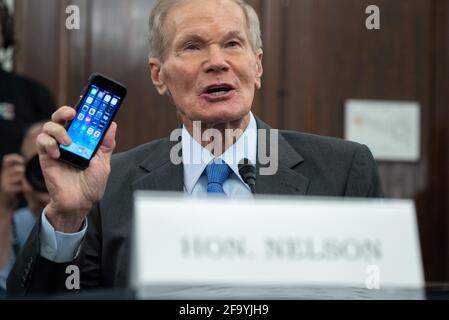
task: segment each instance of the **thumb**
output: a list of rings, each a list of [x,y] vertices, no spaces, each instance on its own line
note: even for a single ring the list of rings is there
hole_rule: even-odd
[[[117,124],[114,122],[112,122],[100,146],[99,151],[104,154],[112,154],[113,150],[115,149],[116,143],[115,139],[117,128]]]

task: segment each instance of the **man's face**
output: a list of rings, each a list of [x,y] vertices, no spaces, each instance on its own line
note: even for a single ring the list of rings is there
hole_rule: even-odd
[[[163,64],[155,59],[150,59],[150,63],[153,81],[160,94],[169,94],[174,102],[184,122],[200,121],[212,126],[242,119],[250,113],[256,88],[260,88],[262,72],[262,49],[255,53],[249,41],[247,22],[245,15],[241,7],[233,1],[227,0],[190,0],[182,2],[170,10],[166,18],[164,28],[167,39],[167,46]]]

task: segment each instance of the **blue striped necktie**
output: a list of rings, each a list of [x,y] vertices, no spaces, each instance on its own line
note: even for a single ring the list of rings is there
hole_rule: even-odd
[[[206,174],[208,179],[207,192],[217,194],[225,194],[223,187],[224,182],[227,180],[231,173],[231,169],[226,163],[222,162],[218,163],[214,161],[208,165],[206,169]]]

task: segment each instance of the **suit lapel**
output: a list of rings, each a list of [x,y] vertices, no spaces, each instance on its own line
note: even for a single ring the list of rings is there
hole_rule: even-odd
[[[273,175],[260,175],[260,168],[264,166],[259,162],[260,158],[258,155],[256,185],[257,194],[273,194],[296,195],[306,195],[310,183],[309,179],[293,169],[304,162],[304,158],[287,142],[283,136],[279,132],[277,143],[278,141],[278,171]],[[267,153],[269,153],[271,141],[269,131],[273,129],[261,120],[257,118],[258,129],[266,130],[265,141],[263,141],[264,137],[259,134],[258,137],[258,152],[259,154],[261,144],[266,142],[267,148],[266,147]]]
[[[174,142],[167,139],[162,140],[159,146],[154,149],[154,150],[139,166],[144,172],[142,176],[132,183],[133,190],[167,191],[177,191],[181,192],[184,190],[183,175],[183,165],[174,165],[170,159],[170,153],[172,149],[178,142]]]

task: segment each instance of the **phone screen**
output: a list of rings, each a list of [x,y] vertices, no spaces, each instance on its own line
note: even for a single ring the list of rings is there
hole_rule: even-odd
[[[72,140],[72,144],[68,146],[60,145],[60,148],[70,152],[90,161],[94,154],[99,144],[106,132],[114,116],[121,104],[123,97],[115,95],[110,91],[104,89],[97,85],[92,84],[87,88],[87,93],[82,99],[75,118],[68,129],[68,133]]]

